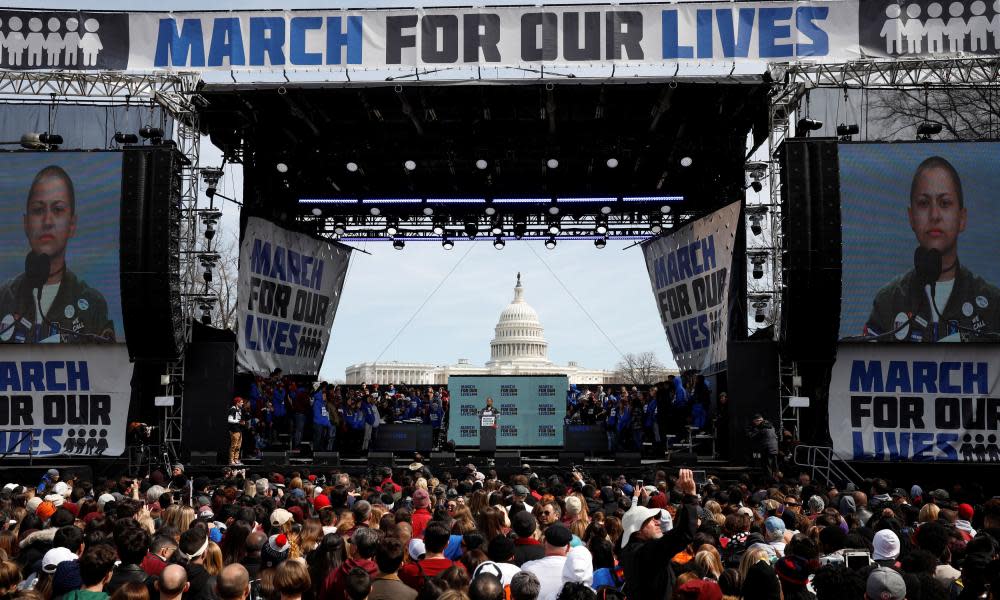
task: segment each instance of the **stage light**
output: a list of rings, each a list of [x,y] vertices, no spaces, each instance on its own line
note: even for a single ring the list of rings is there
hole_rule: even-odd
[[[759,193],[762,191],[763,187],[762,183],[759,181],[751,181],[750,186],[755,193]]]
[[[660,208],[660,212],[663,214],[669,214],[672,210],[671,206],[667,205],[662,205]]]
[[[607,159],[606,163],[607,167],[612,169],[616,168],[619,164],[619,162],[617,158],[612,157]]]
[[[607,242],[607,238],[606,237],[602,237],[594,240],[594,244],[597,249],[604,249],[606,246]]]
[[[487,204],[483,212],[488,216],[494,216],[498,210],[492,205],[492,200],[486,200]]]
[[[415,170],[416,166],[416,163],[412,160],[406,160],[404,163],[404,167],[407,171],[411,171]]]
[[[346,223],[343,218],[339,218],[335,221],[334,228],[334,232],[338,235],[343,235],[346,231]]]
[[[276,165],[276,170],[280,173],[284,174],[288,172],[289,168],[287,164],[283,162],[278,162]]]
[[[681,158],[680,163],[682,167],[690,167],[693,163],[693,159],[689,156],[685,156]]]
[[[926,140],[931,139],[932,136],[941,133],[943,129],[942,123],[930,122],[923,122],[918,125],[917,130],[917,140]]]
[[[379,207],[371,207],[370,212],[371,216],[378,216],[382,213]]]
[[[387,224],[386,231],[387,235],[391,236],[395,236],[398,232],[399,223],[398,222],[398,218],[392,217],[386,219]]]
[[[504,237],[497,235],[494,241],[494,247],[498,250],[502,250],[505,246],[505,242],[503,238]]]
[[[554,200],[553,200],[548,208],[548,213],[551,215],[558,215],[560,212],[560,208],[556,205],[556,201]]]
[[[501,235],[503,232],[503,223],[501,219],[496,219],[492,221],[491,230],[492,235]]]
[[[114,141],[118,144],[136,144],[140,141],[137,135],[133,133],[128,133],[116,132],[114,136]]]
[[[809,133],[820,129],[823,127],[823,122],[818,120],[808,118],[804,118],[797,121],[796,134],[798,136],[803,136],[808,137]]]
[[[171,380],[170,375],[168,374],[162,374],[164,375],[160,375],[160,385],[165,386],[169,385]]]
[[[602,235],[606,234],[608,231],[608,225],[606,219],[598,219],[595,229],[596,233]]]
[[[464,230],[466,235],[471,239],[477,235],[478,231],[478,223],[474,220],[466,220],[464,224]]]
[[[394,249],[399,250],[403,250],[405,246],[405,241],[401,239],[394,239],[392,243]]]
[[[841,141],[850,141],[853,135],[859,134],[860,130],[859,125],[855,124],[842,124],[837,125],[836,131]]]
[[[481,170],[485,170],[488,166],[488,162],[484,159],[478,159],[475,163],[477,169]]]
[[[650,229],[651,233],[655,234],[659,234],[662,230],[662,223],[658,220],[654,220],[650,222]]]
[[[162,140],[164,133],[163,129],[149,125],[145,125],[139,129],[139,136],[145,139],[154,141],[155,144],[157,140]]]
[[[754,279],[759,279],[763,278],[764,272],[764,264],[767,259],[767,252],[754,252],[748,254],[748,257],[753,266],[752,271],[752,275]]]
[[[211,325],[211,309],[209,308],[202,307],[202,312],[200,320],[203,325]]]
[[[525,234],[527,229],[527,225],[523,218],[518,218],[514,224],[514,234],[517,239],[521,239]]]
[[[353,173],[358,171],[359,168],[357,163],[356,163],[352,161],[346,163],[346,168],[349,172]]]
[[[600,209],[600,213],[604,215],[609,215],[612,211],[612,207],[609,205],[603,205]]]
[[[210,284],[212,282],[213,276],[211,268],[206,268],[203,273],[203,278],[206,284]]]
[[[560,233],[561,229],[560,223],[556,221],[549,223],[548,228],[548,232],[553,235],[556,235]]]
[[[440,219],[434,219],[433,223],[432,230],[435,235],[442,235],[445,230],[443,221]]]
[[[322,209],[316,207],[312,209],[311,208],[311,212],[314,216],[318,216],[317,217],[322,215]]]
[[[62,135],[46,133],[35,133],[33,132],[22,135],[19,142],[22,147],[26,149],[39,150],[53,150],[63,143]]]
[[[206,229],[204,234],[206,239],[210,241],[214,238],[216,232],[215,227],[215,222],[208,220],[210,221],[206,221]]]
[[[430,206],[424,206],[422,210],[423,214],[426,216],[432,216],[434,213],[434,209]]]
[[[550,250],[555,248],[557,244],[557,242],[554,236],[550,236],[545,242],[545,247]]]
[[[747,217],[750,223],[751,232],[755,235],[760,235],[763,230],[762,225],[763,219],[767,212],[767,207],[762,206],[747,207]]]
[[[551,169],[555,169],[559,166],[559,162],[556,158],[551,158],[546,161],[546,163],[547,167]]]
[[[442,239],[442,247],[446,250],[452,250],[454,247],[454,242],[446,237]]]
[[[749,298],[751,305],[755,310],[754,322],[758,323],[762,323],[766,321],[766,311],[769,303],[769,299],[767,296],[759,295],[754,295]]]

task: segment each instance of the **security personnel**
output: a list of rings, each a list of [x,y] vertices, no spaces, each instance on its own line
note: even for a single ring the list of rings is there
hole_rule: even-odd
[[[35,342],[51,338],[66,342],[115,342],[114,324],[108,317],[107,302],[100,292],[90,287],[66,267],[66,250],[69,239],[76,235],[77,223],[73,183],[67,173],[60,166],[46,166],[36,175],[30,187],[23,222],[25,232],[31,251],[30,260],[47,256],[48,276],[40,290],[23,272],[0,285],[0,341],[11,343]]]
[[[889,340],[912,341],[937,341],[950,335],[960,334],[966,337],[992,337],[1000,331],[1000,289],[982,279],[961,265],[958,256],[958,236],[966,229],[967,215],[959,174],[946,159],[935,156],[924,160],[917,168],[912,181],[908,214],[910,225],[922,249],[939,251],[941,258],[941,272],[934,285],[934,307],[928,299],[924,284],[914,268],[893,280],[876,294],[872,311],[865,328],[865,336],[883,336]],[[935,309],[939,317],[936,331],[933,317]]]

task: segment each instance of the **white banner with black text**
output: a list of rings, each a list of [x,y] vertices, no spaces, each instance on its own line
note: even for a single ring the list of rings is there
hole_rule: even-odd
[[[669,234],[643,242],[642,247],[655,301],[674,360],[682,371],[692,369],[707,373],[714,373],[725,365],[728,335],[729,295],[729,280],[736,233],[740,218],[741,202],[736,202],[693,222]]]
[[[84,457],[115,457],[124,452],[131,391],[132,366],[124,344],[109,345],[38,345],[0,346],[0,455],[45,457],[58,455]]]
[[[991,345],[953,344],[943,353],[940,346],[913,344],[887,346],[875,344],[840,344],[829,390],[829,427],[834,449],[845,459],[896,461],[951,461],[1000,463],[998,441],[1000,421],[1000,350]]]
[[[245,372],[268,373],[279,367],[287,374],[317,376],[325,353],[346,276],[351,250],[347,247],[286,229],[257,217],[250,217],[241,243],[238,291],[239,346],[238,367]]]

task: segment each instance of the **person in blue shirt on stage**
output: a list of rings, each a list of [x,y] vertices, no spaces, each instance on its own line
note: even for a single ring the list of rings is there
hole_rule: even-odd
[[[614,452],[617,447],[617,426],[619,414],[618,401],[616,397],[612,395],[608,395],[605,400],[604,405],[605,426],[607,438],[607,448],[609,452]]]
[[[364,415],[364,436],[362,444],[362,450],[367,451],[371,442],[377,438],[377,429],[381,422],[380,416],[373,396],[367,396],[362,403],[362,408]]]
[[[430,423],[436,434],[443,424],[444,412],[439,402],[433,401],[430,406],[429,413]]]
[[[271,401],[273,412],[273,423],[272,432],[276,438],[278,434],[287,432],[287,419],[286,392],[283,383],[278,382],[273,389]]]
[[[658,447],[660,442],[660,434],[658,420],[658,404],[655,395],[650,394],[647,399],[644,409],[644,420],[643,424],[645,429],[649,434],[656,447]]]
[[[326,403],[325,392],[327,385],[320,383],[313,393],[311,399],[313,423],[313,451],[331,451],[332,447],[333,437],[330,418]]]
[[[619,411],[617,427],[618,441],[620,446],[624,447],[627,443],[628,437],[630,433],[632,422],[632,410],[627,399],[624,395],[619,401],[618,410]]]

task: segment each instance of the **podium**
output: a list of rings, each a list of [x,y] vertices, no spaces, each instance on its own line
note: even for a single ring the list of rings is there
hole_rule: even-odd
[[[496,449],[496,417],[492,415],[480,415],[480,452],[493,455]]]

